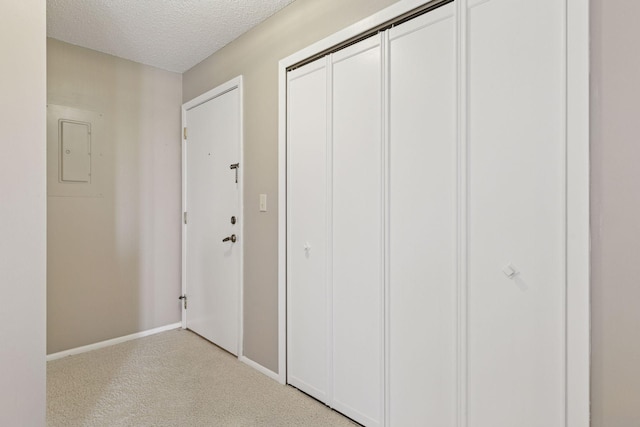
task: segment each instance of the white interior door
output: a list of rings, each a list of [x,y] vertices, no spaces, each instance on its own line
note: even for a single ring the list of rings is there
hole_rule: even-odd
[[[456,400],[457,244],[457,185],[456,78],[457,74],[455,4],[449,4],[389,30],[389,295],[388,308],[389,336],[388,340],[389,356],[389,420],[391,426],[426,426],[453,427],[456,423]]]
[[[333,407],[367,426],[381,425],[382,420],[383,396],[382,392],[383,364],[383,269],[384,261],[382,249],[383,235],[382,91],[382,58],[381,35],[369,38],[333,54],[332,92],[333,96],[332,120],[333,144],[332,268],[333,368]]]
[[[186,110],[186,124],[188,131],[186,146],[186,208],[187,214],[186,237],[186,293],[187,297],[186,324],[188,328],[233,354],[239,354],[241,247],[240,177],[239,169],[230,166],[240,162],[240,90],[236,88]]]
[[[469,128],[468,333],[468,427],[559,427],[565,425],[566,380],[566,217],[566,137],[566,2],[557,0],[491,0],[470,2],[468,16]]]
[[[329,298],[327,276],[328,207],[327,154],[327,74],[326,59],[324,58],[288,73],[288,138],[289,142],[288,157],[288,246],[288,332],[288,382],[294,386],[329,405],[329,366],[328,341],[329,319],[328,312]]]

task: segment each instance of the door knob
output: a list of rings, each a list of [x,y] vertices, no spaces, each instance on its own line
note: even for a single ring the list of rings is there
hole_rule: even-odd
[[[237,240],[237,238],[235,234],[232,234],[232,235],[223,239],[222,242],[232,241],[230,242],[235,243]]]

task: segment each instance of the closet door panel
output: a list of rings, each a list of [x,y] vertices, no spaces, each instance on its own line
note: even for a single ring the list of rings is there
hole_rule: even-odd
[[[333,297],[333,380],[334,384],[333,403],[334,407],[357,421],[369,426],[380,425],[382,410],[382,333],[383,329],[382,292],[382,269],[383,265],[382,242],[382,180],[381,97],[382,93],[380,36],[376,36],[358,43],[333,55]]]
[[[456,267],[456,181],[457,174],[456,159],[456,58],[454,5],[450,4],[394,28],[389,33],[390,134],[389,280],[389,418],[392,426],[454,426],[456,422]]]
[[[469,103],[469,142],[468,389],[468,426],[473,427],[559,427],[565,424],[565,296],[566,289],[565,222],[565,128],[564,0],[490,0],[482,2],[472,2],[468,17]]]
[[[326,401],[328,384],[327,343],[328,339],[327,244],[328,236],[327,221],[327,78],[326,59],[322,59],[289,73],[288,78],[288,220],[288,359],[288,382],[319,400]]]

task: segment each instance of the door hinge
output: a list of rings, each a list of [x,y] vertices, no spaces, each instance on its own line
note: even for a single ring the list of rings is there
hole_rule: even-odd
[[[183,139],[186,140],[187,140],[187,127],[183,127]]]
[[[183,212],[183,219],[185,226],[187,223],[187,212],[185,212],[187,211]]]
[[[187,298],[186,294],[179,296],[179,300],[182,300],[183,302],[183,306],[186,311],[187,307]]]

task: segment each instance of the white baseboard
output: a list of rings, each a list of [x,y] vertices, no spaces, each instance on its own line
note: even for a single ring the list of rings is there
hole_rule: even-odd
[[[172,324],[136,333],[116,338],[96,343],[67,350],[47,355],[46,360],[49,361],[56,360],[68,356],[79,354],[113,345],[140,338],[175,329],[181,328],[182,326],[181,322]]]
[[[239,356],[239,360],[244,363],[255,369],[265,375],[276,381],[281,382],[278,374],[253,361],[245,356]]]

